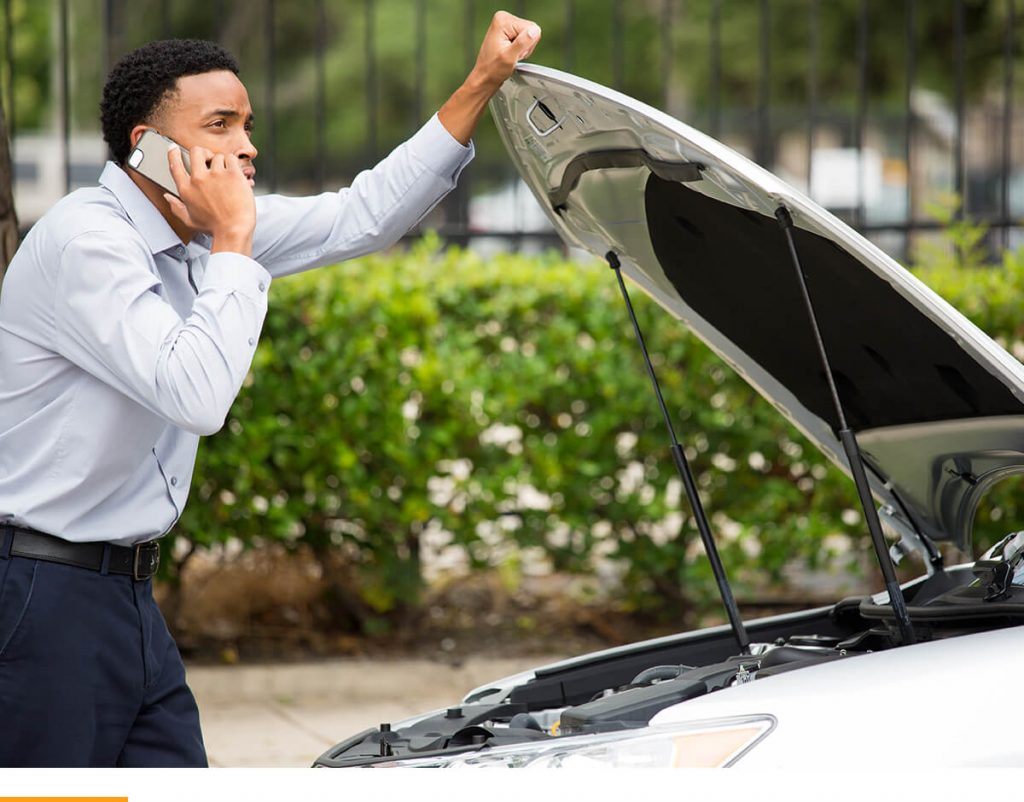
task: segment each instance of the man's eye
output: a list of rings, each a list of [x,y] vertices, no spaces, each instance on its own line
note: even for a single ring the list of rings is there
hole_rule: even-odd
[[[222,128],[225,127],[225,122],[222,120],[216,120],[211,123],[211,127],[218,127]]]

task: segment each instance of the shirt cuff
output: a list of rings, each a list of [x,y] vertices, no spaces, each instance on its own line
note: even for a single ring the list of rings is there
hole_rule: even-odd
[[[442,178],[455,180],[463,169],[475,155],[475,148],[472,142],[467,146],[456,140],[440,121],[436,113],[408,141],[408,146],[412,155],[432,172]]]
[[[256,261],[242,254],[224,251],[210,255],[206,267],[201,289],[223,288],[241,292],[249,297],[262,300],[265,305],[272,275]]]

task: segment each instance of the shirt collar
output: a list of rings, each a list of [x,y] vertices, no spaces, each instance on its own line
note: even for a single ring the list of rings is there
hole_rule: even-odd
[[[150,248],[154,255],[182,244],[180,239],[154,205],[128,175],[114,162],[108,160],[98,182],[114,195]]]
[[[197,232],[188,246],[191,257],[197,257],[209,253],[212,247],[212,238],[208,234],[201,232]]]

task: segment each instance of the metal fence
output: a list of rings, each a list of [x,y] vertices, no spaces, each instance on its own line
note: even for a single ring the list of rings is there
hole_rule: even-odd
[[[957,215],[988,224],[992,250],[1024,244],[1024,134],[1018,66],[1023,13],[1018,0],[650,0],[570,0],[539,2],[514,1],[508,10],[540,21],[546,34],[534,60],[616,86],[720,138],[815,196],[842,188],[846,196],[826,204],[897,257],[907,257],[912,241],[939,226],[926,212],[926,201],[941,190],[954,190],[964,201]],[[318,190],[343,182],[395,145],[393,92],[404,92],[405,135],[434,110],[447,89],[430,85],[439,54],[470,69],[493,5],[476,0],[209,0],[201,6],[181,0],[48,0],[49,30],[37,45],[49,55],[49,111],[39,129],[50,134],[62,172],[54,195],[95,179],[98,167],[75,158],[77,136],[90,125],[76,118],[73,106],[81,60],[99,61],[102,75],[122,53],[153,37],[194,36],[227,42],[242,20],[247,34],[241,41],[243,73],[257,107],[262,190],[293,192]],[[511,247],[557,241],[534,217],[495,136],[479,138],[477,162],[426,224],[457,244],[489,238]],[[19,178],[27,183],[35,172],[21,145],[35,132],[20,123],[15,95],[22,58],[13,44],[22,4],[41,0],[4,0],[4,100]],[[825,65],[838,63],[823,35],[838,19],[852,35],[838,61],[854,75],[853,85],[838,98],[824,76]],[[337,76],[330,64],[344,30],[345,48],[358,50],[359,73],[346,73],[347,89],[362,99],[358,109],[331,102]],[[899,99],[879,99],[870,75],[880,46],[903,51],[885,62],[902,73]],[[332,151],[329,131],[337,114],[359,114],[362,139],[341,154]],[[733,90],[737,54],[756,61],[753,96],[738,98]],[[792,48],[779,45],[787,37],[798,40],[800,80],[779,92],[780,62],[793,60]],[[938,52],[944,65],[943,92],[923,91],[920,65],[935,62]],[[299,129],[288,105],[299,73],[308,99]],[[404,30],[403,76],[395,82],[393,32],[396,18]],[[702,85],[696,85],[680,67],[695,49],[685,43],[700,45]],[[968,63],[979,17],[988,19],[983,50]],[[941,36],[920,26],[923,14],[942,17]],[[974,83],[969,67],[981,65],[986,77],[983,90]],[[18,180],[15,194],[25,223],[35,216],[22,211]],[[289,159],[299,138],[303,155]],[[738,30],[746,55],[734,47]]]

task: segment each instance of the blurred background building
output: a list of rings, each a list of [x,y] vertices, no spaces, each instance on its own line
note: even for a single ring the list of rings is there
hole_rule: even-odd
[[[533,60],[617,88],[726,142],[802,189],[902,260],[939,227],[934,209],[961,206],[954,214],[987,223],[991,251],[1024,245],[1024,2],[1013,0],[509,0],[506,10],[539,21],[545,34]],[[406,137],[442,103],[470,69],[496,0],[4,0],[0,87],[13,145],[16,206],[25,229],[68,189],[95,182],[106,156],[96,116],[104,74],[123,53],[155,37],[202,37],[219,41],[239,57],[256,113],[261,192],[308,193],[343,185]],[[515,175],[492,126],[483,125],[476,138],[478,157],[453,194],[423,224],[453,242],[485,249],[535,249],[559,245],[545,216]]]

